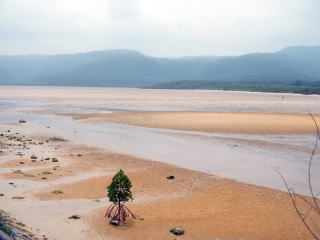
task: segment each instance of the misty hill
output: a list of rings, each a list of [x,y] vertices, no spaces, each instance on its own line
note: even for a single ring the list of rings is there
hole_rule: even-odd
[[[305,47],[289,47],[274,53],[256,53],[237,56],[229,56],[225,57],[213,56],[171,58],[157,58],[148,56],[132,50],[110,50],[85,53],[50,55],[32,55],[0,56],[0,84],[22,85],[103,86],[139,87],[147,87],[154,86],[163,88],[173,86],[172,82],[179,82],[179,86],[199,82],[239,82],[243,81],[265,83],[302,83],[317,82],[320,78],[320,47]]]
[[[280,51],[280,52],[296,59],[299,59],[310,65],[316,71],[313,73],[319,77],[320,61],[320,46],[308,47],[303,46],[299,46],[297,47],[288,47]]]

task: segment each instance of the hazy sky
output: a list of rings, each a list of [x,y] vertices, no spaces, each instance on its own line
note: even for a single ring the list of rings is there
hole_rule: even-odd
[[[289,45],[320,45],[320,0],[0,0],[0,54],[43,53],[67,53],[106,49],[115,49],[119,48],[134,49],[152,56],[216,55],[236,55],[244,53],[262,51],[266,52],[274,51]]]

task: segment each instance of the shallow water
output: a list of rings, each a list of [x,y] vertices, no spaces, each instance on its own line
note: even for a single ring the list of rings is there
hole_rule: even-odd
[[[153,160],[177,165],[183,167],[223,176],[249,183],[284,190],[284,186],[276,170],[280,171],[297,192],[307,193],[307,168],[310,152],[295,149],[296,146],[303,146],[308,150],[313,146],[314,136],[308,135],[254,135],[232,134],[215,134],[195,132],[146,128],[109,123],[83,124],[74,122],[71,118],[59,116],[31,113],[19,112],[21,105],[15,103],[12,108],[1,109],[0,116],[0,123],[9,123],[16,122],[21,118],[28,121],[21,130],[25,133],[36,133],[40,132],[62,136],[75,142],[108,150]],[[320,179],[320,165],[318,160],[313,163],[313,180],[316,184]],[[23,107],[35,108],[33,104],[24,104]],[[274,144],[282,144],[281,147],[275,147]],[[0,128],[3,131],[10,126]],[[259,141],[259,146],[255,143]]]
[[[280,189],[285,189],[280,177],[276,172],[277,169],[284,175],[289,184],[293,186],[297,192],[306,193],[307,173],[307,167],[310,153],[316,137],[309,135],[254,135],[232,134],[216,134],[196,132],[146,128],[109,123],[89,124],[82,124],[74,122],[71,118],[37,113],[38,112],[73,112],[78,113],[116,111],[150,111],[163,110],[170,111],[174,110],[231,112],[235,111],[246,112],[304,113],[311,110],[315,113],[320,113],[320,96],[305,96],[293,94],[252,93],[238,92],[208,91],[145,90],[135,89],[85,88],[34,87],[4,87],[0,99],[0,117],[0,123],[17,123],[20,118],[29,121],[19,130],[31,133],[45,133],[62,136],[75,142],[148,159],[172,164],[209,173],[220,175],[249,183]],[[320,170],[319,155],[317,155],[313,164],[313,182],[318,183],[320,179]],[[0,131],[11,127],[1,125]],[[281,100],[283,94],[286,100]]]

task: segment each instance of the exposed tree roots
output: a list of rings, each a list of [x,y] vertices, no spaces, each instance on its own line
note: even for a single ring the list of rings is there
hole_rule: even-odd
[[[106,217],[110,218],[110,223],[115,223],[118,225],[121,223],[123,223],[127,220],[131,218],[136,219],[138,216],[130,211],[124,204],[120,203],[112,203],[108,208],[105,215]]]

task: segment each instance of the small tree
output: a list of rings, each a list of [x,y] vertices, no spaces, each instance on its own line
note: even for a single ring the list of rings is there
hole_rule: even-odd
[[[107,210],[105,217],[106,216],[111,219],[110,222],[112,224],[118,225],[122,222],[125,222],[128,218],[132,217],[133,219],[138,217],[130,211],[124,204],[129,201],[134,199],[133,198],[130,188],[131,190],[132,185],[130,180],[125,174],[123,170],[120,170],[112,179],[111,184],[106,188],[108,193],[108,198],[112,203]]]

